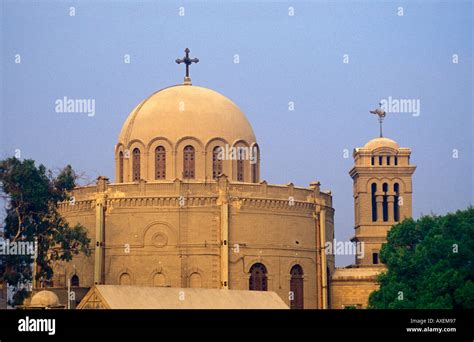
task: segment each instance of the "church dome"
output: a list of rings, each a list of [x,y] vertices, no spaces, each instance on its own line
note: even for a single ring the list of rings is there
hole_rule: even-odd
[[[165,88],[153,94],[144,100],[131,112],[124,125],[119,136],[119,143],[126,146],[132,141],[137,140],[146,145],[158,137],[163,137],[175,144],[181,139],[187,137],[194,137],[203,144],[207,144],[212,138],[220,138],[231,144],[239,140],[243,140],[250,144],[256,141],[252,127],[246,117],[237,106],[231,100],[217,92],[206,88],[189,85],[178,85]]]
[[[371,140],[365,144],[364,149],[374,150],[382,147],[386,147],[398,150],[400,148],[399,147],[398,143],[391,139],[383,137],[379,137]]]
[[[116,176],[117,182],[158,181],[172,181],[176,179],[186,179],[198,181],[216,180],[218,175],[224,174],[232,180],[257,183],[259,179],[259,151],[254,132],[244,113],[228,98],[213,90],[192,85],[185,80],[185,84],[168,87],[154,93],[137,105],[128,116],[121,130],[115,150]],[[251,157],[241,162],[236,161],[232,152],[237,150],[243,155]],[[227,153],[218,155],[223,160],[217,160],[218,147]],[[240,149],[247,149],[243,153]]]
[[[31,300],[30,302],[30,306],[41,307],[51,307],[58,306],[60,305],[58,296],[53,292],[51,291],[46,290],[42,290],[34,295]]]

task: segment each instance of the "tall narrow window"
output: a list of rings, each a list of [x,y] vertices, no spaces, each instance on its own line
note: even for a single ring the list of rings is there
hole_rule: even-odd
[[[398,165],[398,158],[396,155],[394,158],[394,165]]]
[[[222,147],[218,146],[213,149],[213,179],[217,179],[217,178],[223,171],[222,149]]]
[[[258,168],[259,164],[259,157],[260,159],[259,153],[259,149],[257,145],[254,145],[251,150],[251,159],[250,157],[251,163],[251,173],[252,181],[253,183],[257,183],[259,179],[258,172],[259,172]]]
[[[383,157],[381,156],[379,156],[379,165],[382,166],[383,164]]]
[[[238,152],[237,165],[237,181],[239,181],[243,182],[244,180],[244,161],[243,154],[241,149],[240,148]]]
[[[195,177],[195,151],[193,146],[189,145],[184,148],[183,161],[183,178],[186,179],[194,179]]]
[[[387,196],[388,188],[388,184],[386,183],[384,183],[382,189],[384,193],[383,198],[383,204],[382,202],[383,210],[383,221],[386,222],[388,221],[388,194]]]
[[[136,147],[133,151],[133,181],[139,181],[140,179],[140,150],[137,148]]]
[[[166,151],[164,147],[162,146],[158,146],[155,150],[155,179],[165,179],[166,177]]]
[[[371,159],[371,165],[373,166],[375,163],[375,159],[374,161],[375,157],[372,156]]]
[[[373,264],[378,264],[379,262],[379,257],[378,253],[372,253],[372,258]]]
[[[376,198],[377,184],[375,183],[374,182],[371,186],[371,190],[372,208],[372,221],[375,222],[377,221],[377,210],[376,205],[377,207]]]
[[[267,291],[267,272],[266,268],[263,264],[259,263],[255,263],[251,268],[250,271],[249,286],[249,290],[260,291]]]
[[[387,156],[387,165],[390,165],[391,160],[390,156]]]
[[[303,277],[303,271],[300,265],[296,265],[292,267],[290,273],[291,277],[290,284],[290,289],[292,296],[291,305],[291,309],[303,309],[304,305]]]
[[[122,151],[120,151],[119,154],[119,183],[123,183],[124,179],[124,172],[123,174],[124,166],[124,156]]]
[[[395,192],[394,201],[394,221],[398,222],[400,218],[399,205],[399,185],[400,184],[396,183],[394,185],[394,194]]]

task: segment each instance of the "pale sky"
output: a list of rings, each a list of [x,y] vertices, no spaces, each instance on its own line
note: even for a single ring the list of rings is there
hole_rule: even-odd
[[[254,129],[262,154],[261,177],[270,183],[306,186],[313,180],[321,181],[323,189],[330,189],[334,197],[336,239],[347,240],[353,235],[354,216],[351,179],[348,174],[352,164],[352,150],[378,135],[378,122],[368,111],[375,108],[381,99],[411,99],[420,102],[420,116],[409,113],[389,113],[384,124],[384,135],[413,150],[411,161],[418,166],[414,176],[413,212],[415,217],[431,213],[440,214],[465,208],[473,202],[472,136],[473,90],[472,52],[473,4],[467,1],[404,1],[378,3],[373,1],[299,2],[268,2],[236,1],[225,4],[218,1],[171,2],[131,1],[1,1],[0,158],[12,156],[18,148],[22,158],[31,158],[53,169],[69,164],[92,180],[99,175],[114,177],[113,149],[122,124],[136,104],[158,89],[182,82],[184,68],[174,62],[188,46],[192,56],[201,60],[190,68],[193,84],[213,89],[232,99],[246,114]],[[55,101],[64,97],[95,100],[95,115],[55,113]],[[353,263],[353,256],[337,256],[337,265]],[[294,102],[294,111],[287,110],[289,102]],[[131,63],[123,63],[128,53]],[[75,15],[71,16],[71,6],[75,6]],[[180,6],[184,7],[184,16],[180,16]],[[346,150],[350,158],[343,158]],[[240,62],[234,63],[237,54]]]

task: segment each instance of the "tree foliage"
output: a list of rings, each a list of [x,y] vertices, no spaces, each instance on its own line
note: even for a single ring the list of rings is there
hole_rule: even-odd
[[[425,216],[416,221],[412,219],[407,219],[391,228],[387,237],[387,243],[381,248],[381,261],[387,265],[387,271],[379,275],[380,289],[371,294],[369,300],[369,308],[400,308],[435,309],[474,308],[474,208],[470,207],[465,210],[443,216]]]
[[[58,211],[58,203],[69,200],[69,192],[75,187],[76,175],[69,164],[55,176],[42,165],[36,167],[34,160],[20,160],[13,157],[0,161],[0,182],[2,194],[6,202],[6,216],[4,224],[4,239],[10,242],[37,242],[37,267],[36,280],[49,281],[53,276],[53,264],[57,261],[70,261],[75,254],[83,253],[90,256],[89,244],[90,240],[87,236],[85,228],[80,225],[70,226],[63,218]],[[32,279],[32,265],[33,259],[31,255],[7,255],[3,256],[4,272],[0,276],[9,284],[17,288],[15,303],[20,303],[27,292],[23,289]]]

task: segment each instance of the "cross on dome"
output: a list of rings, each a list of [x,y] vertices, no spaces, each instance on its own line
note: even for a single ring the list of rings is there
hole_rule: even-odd
[[[200,59],[196,58],[190,58],[189,55],[190,50],[187,48],[183,51],[185,52],[185,56],[181,59],[176,59],[176,63],[179,64],[184,63],[186,66],[186,74],[184,80],[184,84],[187,85],[191,85],[191,80],[189,74],[189,66],[193,63],[198,63]]]

